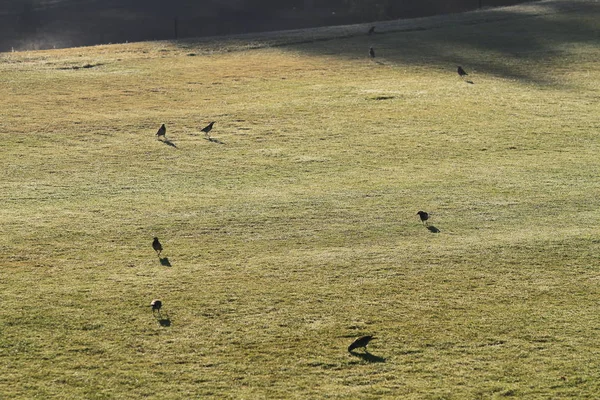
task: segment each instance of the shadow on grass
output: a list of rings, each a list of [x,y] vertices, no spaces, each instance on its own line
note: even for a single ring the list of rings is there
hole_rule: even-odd
[[[171,320],[167,312],[166,311],[164,317],[163,315],[159,310],[158,314],[155,315],[155,317],[158,323],[163,327],[170,327],[171,325]]]
[[[204,139],[214,143],[221,144],[225,144],[225,143],[217,139],[213,138],[204,138]]]
[[[158,140],[165,144],[172,147],[177,148],[176,144],[171,141],[167,139],[163,139],[165,140]]]
[[[598,32],[593,16],[600,14],[600,2],[549,1],[528,3],[512,8],[486,9],[470,12],[431,17],[377,22],[377,36],[366,35],[365,24],[319,28],[306,31],[297,31],[266,33],[261,36],[264,46],[281,46],[312,55],[330,55],[351,60],[364,59],[364,49],[373,44],[385,55],[385,63],[394,66],[426,65],[447,68],[449,77],[453,75],[455,65],[464,65],[472,71],[541,85],[554,84],[556,80],[552,68],[531,68],[531,62],[541,62],[545,65],[561,62],[572,45],[595,45]],[[191,39],[186,41],[173,42],[182,48],[198,46],[198,42]]]
[[[360,358],[365,361],[371,363],[385,363],[386,359],[382,357],[374,355],[368,352],[368,351],[363,353],[361,352],[356,352],[352,351],[349,353],[353,356]]]
[[[433,233],[440,233],[440,230],[434,226],[433,225],[430,225],[426,226],[429,231]]]
[[[172,267],[172,265],[169,260],[168,257],[161,258],[159,257],[160,264],[163,266],[170,267]]]

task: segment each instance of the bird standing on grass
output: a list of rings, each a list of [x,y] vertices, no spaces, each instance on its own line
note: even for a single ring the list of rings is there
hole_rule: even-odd
[[[157,253],[160,258],[160,253],[162,252],[163,248],[157,237],[154,237],[154,239],[152,245],[153,248]]]
[[[165,124],[162,124],[158,131],[157,131],[156,135],[159,139],[161,138],[165,138],[166,132],[166,128]]]
[[[374,33],[375,33],[375,31],[376,27],[374,26],[370,27],[370,28],[368,32],[368,35],[370,35]]]
[[[364,348],[365,352],[368,352],[367,347],[370,341],[376,339],[375,337],[371,335],[366,335],[368,336],[364,336],[360,337],[353,342],[352,342],[348,348],[348,351],[351,352],[355,349],[358,348]]]
[[[214,122],[210,122],[210,124],[203,128],[201,131],[204,132],[208,139],[209,138],[210,140],[210,131],[212,130]]]
[[[427,224],[427,222],[426,222],[429,218],[430,217],[428,213],[424,211],[418,211],[417,215],[419,215],[421,221],[425,224]]]
[[[369,52],[369,54],[371,58],[375,58],[375,53],[373,47],[370,47]]]
[[[162,301],[157,299],[155,299],[150,304],[152,308],[153,314],[154,314],[157,310],[160,315],[160,310],[162,307]]]
[[[457,67],[457,72],[461,78],[467,75],[468,75],[464,69],[460,66]]]

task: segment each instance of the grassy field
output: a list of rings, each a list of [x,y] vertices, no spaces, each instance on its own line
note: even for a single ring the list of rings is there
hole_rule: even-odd
[[[2,266],[0,270],[0,399],[170,399],[213,398],[596,399],[600,392],[600,327],[598,323],[600,228],[600,138],[600,5],[597,1],[541,2],[540,12],[526,12],[527,6],[493,11],[498,18],[485,22],[474,12],[457,24],[438,19],[434,28],[293,44],[235,40],[137,43],[62,50],[0,54],[0,147],[4,174],[0,182]],[[376,334],[367,354],[349,354],[345,349],[355,337]],[[432,212],[433,233],[420,223],[417,210]],[[154,297],[163,300],[162,320],[153,316],[149,304]],[[163,122],[173,146],[160,142],[154,134]],[[205,139],[199,129],[214,119],[213,142]],[[160,260],[150,244],[157,235],[165,248]],[[463,65],[473,85],[458,78],[455,65]],[[367,57],[369,46],[376,48],[376,60]]]

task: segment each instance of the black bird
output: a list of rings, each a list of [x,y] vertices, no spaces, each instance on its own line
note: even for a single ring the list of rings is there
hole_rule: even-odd
[[[160,310],[162,306],[162,301],[157,299],[156,299],[152,301],[150,305],[151,305],[153,313],[153,315],[155,311],[158,311],[160,315]]]
[[[162,252],[163,248],[157,237],[154,237],[154,239],[152,245],[153,248],[157,253],[160,258],[160,253]]]
[[[375,58],[375,53],[373,47],[370,47],[369,52],[369,54],[371,58]]]
[[[352,342],[348,348],[348,351],[351,352],[355,349],[358,348],[364,348],[365,352],[369,352],[367,350],[367,346],[371,340],[377,339],[373,336],[369,335],[365,336],[360,337],[353,342]]]
[[[158,131],[157,130],[156,136],[158,136],[160,138],[165,138],[166,132],[166,128],[165,124],[162,124]]]
[[[214,121],[212,122],[200,131],[204,132],[207,137],[210,138],[210,134],[208,133],[212,130],[214,122]]]
[[[374,26],[373,26],[369,29],[368,34],[368,35],[372,35],[371,34],[375,33],[375,31],[376,27]]]
[[[457,73],[458,73],[460,77],[464,77],[464,76],[468,75],[464,69],[460,66],[458,66],[457,69]]]
[[[430,217],[428,213],[423,211],[418,211],[417,216],[418,214],[421,220],[424,224],[427,224],[427,222],[426,222],[429,218]]]

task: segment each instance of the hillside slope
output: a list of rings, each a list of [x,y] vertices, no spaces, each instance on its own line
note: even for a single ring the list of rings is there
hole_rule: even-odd
[[[306,31],[275,37],[261,36],[179,42],[151,42],[46,51],[0,53],[0,150],[5,172],[0,184],[1,313],[0,320],[0,398],[22,399],[359,398],[364,399],[597,398],[599,377],[597,312],[600,246],[599,177],[600,3],[596,1],[549,2],[501,10],[483,20],[480,13],[421,21],[428,29],[400,29],[382,25],[380,35]],[[348,353],[347,346],[360,335],[376,335],[367,352]],[[216,120],[210,141],[199,129]],[[150,243],[158,236],[164,248],[159,258]],[[164,302],[160,316],[150,309],[153,298]],[[432,213],[427,226],[415,214],[421,209]],[[154,135],[163,122],[167,126],[166,142]],[[455,71],[459,64],[470,74],[462,80]],[[367,57],[372,46],[377,58]]]

